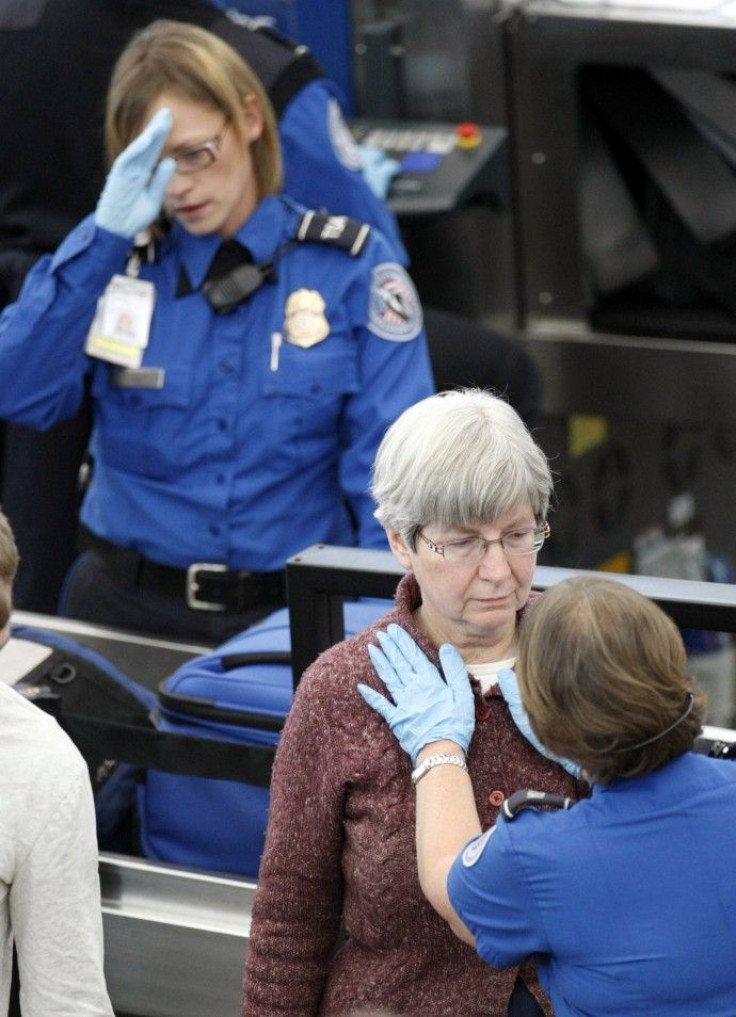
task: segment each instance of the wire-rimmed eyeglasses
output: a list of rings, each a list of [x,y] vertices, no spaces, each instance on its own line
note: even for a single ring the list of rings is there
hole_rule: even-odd
[[[178,152],[170,153],[176,164],[176,172],[183,175],[192,174],[204,170],[213,164],[220,157],[222,143],[230,123],[227,119],[220,133],[211,139],[189,148],[182,149]]]
[[[477,535],[470,535],[466,537],[442,543],[436,542],[427,537],[420,531],[416,533],[432,551],[439,555],[449,564],[480,564],[490,545],[499,544],[507,557],[520,557],[530,555],[539,551],[550,534],[550,525],[546,521],[541,526],[534,528],[527,528],[509,531],[498,538],[487,540]]]

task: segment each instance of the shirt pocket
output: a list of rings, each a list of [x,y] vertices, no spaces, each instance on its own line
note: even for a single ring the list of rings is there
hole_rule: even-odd
[[[267,362],[260,378],[260,392],[263,409],[261,417],[265,443],[268,447],[270,469],[277,473],[287,474],[296,469],[320,469],[324,473],[332,471],[337,460],[343,435],[342,423],[346,401],[359,389],[357,354],[351,342],[331,336],[322,342],[305,349],[284,341],[279,350],[276,370],[270,369],[276,361]]]
[[[285,428],[288,434],[294,434],[294,427],[302,436],[318,435],[335,427],[339,420],[346,399],[359,390],[359,375],[356,351],[351,344],[329,338],[324,341],[306,349],[284,341],[279,350],[277,361],[271,360],[261,378],[261,394],[268,402],[268,411],[273,413],[276,426]]]
[[[155,479],[169,479],[177,477],[192,461],[196,450],[196,430],[191,419],[192,392],[194,379],[191,371],[182,365],[165,368],[162,388],[121,387],[114,384],[114,369],[98,369],[93,380],[92,392],[96,405],[96,453],[107,465],[129,473]]]

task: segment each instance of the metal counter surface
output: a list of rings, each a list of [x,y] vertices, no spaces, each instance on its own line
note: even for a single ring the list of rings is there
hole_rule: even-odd
[[[110,995],[116,1013],[151,1017],[232,1017],[237,1013],[255,884],[232,877],[197,871],[126,856],[101,853],[100,872],[105,943],[105,970]]]

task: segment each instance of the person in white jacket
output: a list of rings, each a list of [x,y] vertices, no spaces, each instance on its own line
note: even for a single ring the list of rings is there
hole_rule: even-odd
[[[103,937],[94,806],[86,762],[56,721],[17,693],[3,678],[3,652],[0,648],[0,1017],[8,1015],[13,951],[15,943],[20,983],[20,1005],[23,1017],[113,1017],[103,970]],[[7,518],[0,512],[0,647],[9,641],[13,583],[18,565],[18,552]]]

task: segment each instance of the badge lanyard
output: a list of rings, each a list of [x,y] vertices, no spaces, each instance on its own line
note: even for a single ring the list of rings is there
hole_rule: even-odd
[[[155,302],[155,288],[152,282],[138,278],[141,260],[138,244],[128,258],[125,275],[114,274],[97,303],[96,312],[85,343],[85,352],[89,355],[123,367],[140,368],[144,351],[148,345],[152,318]]]

